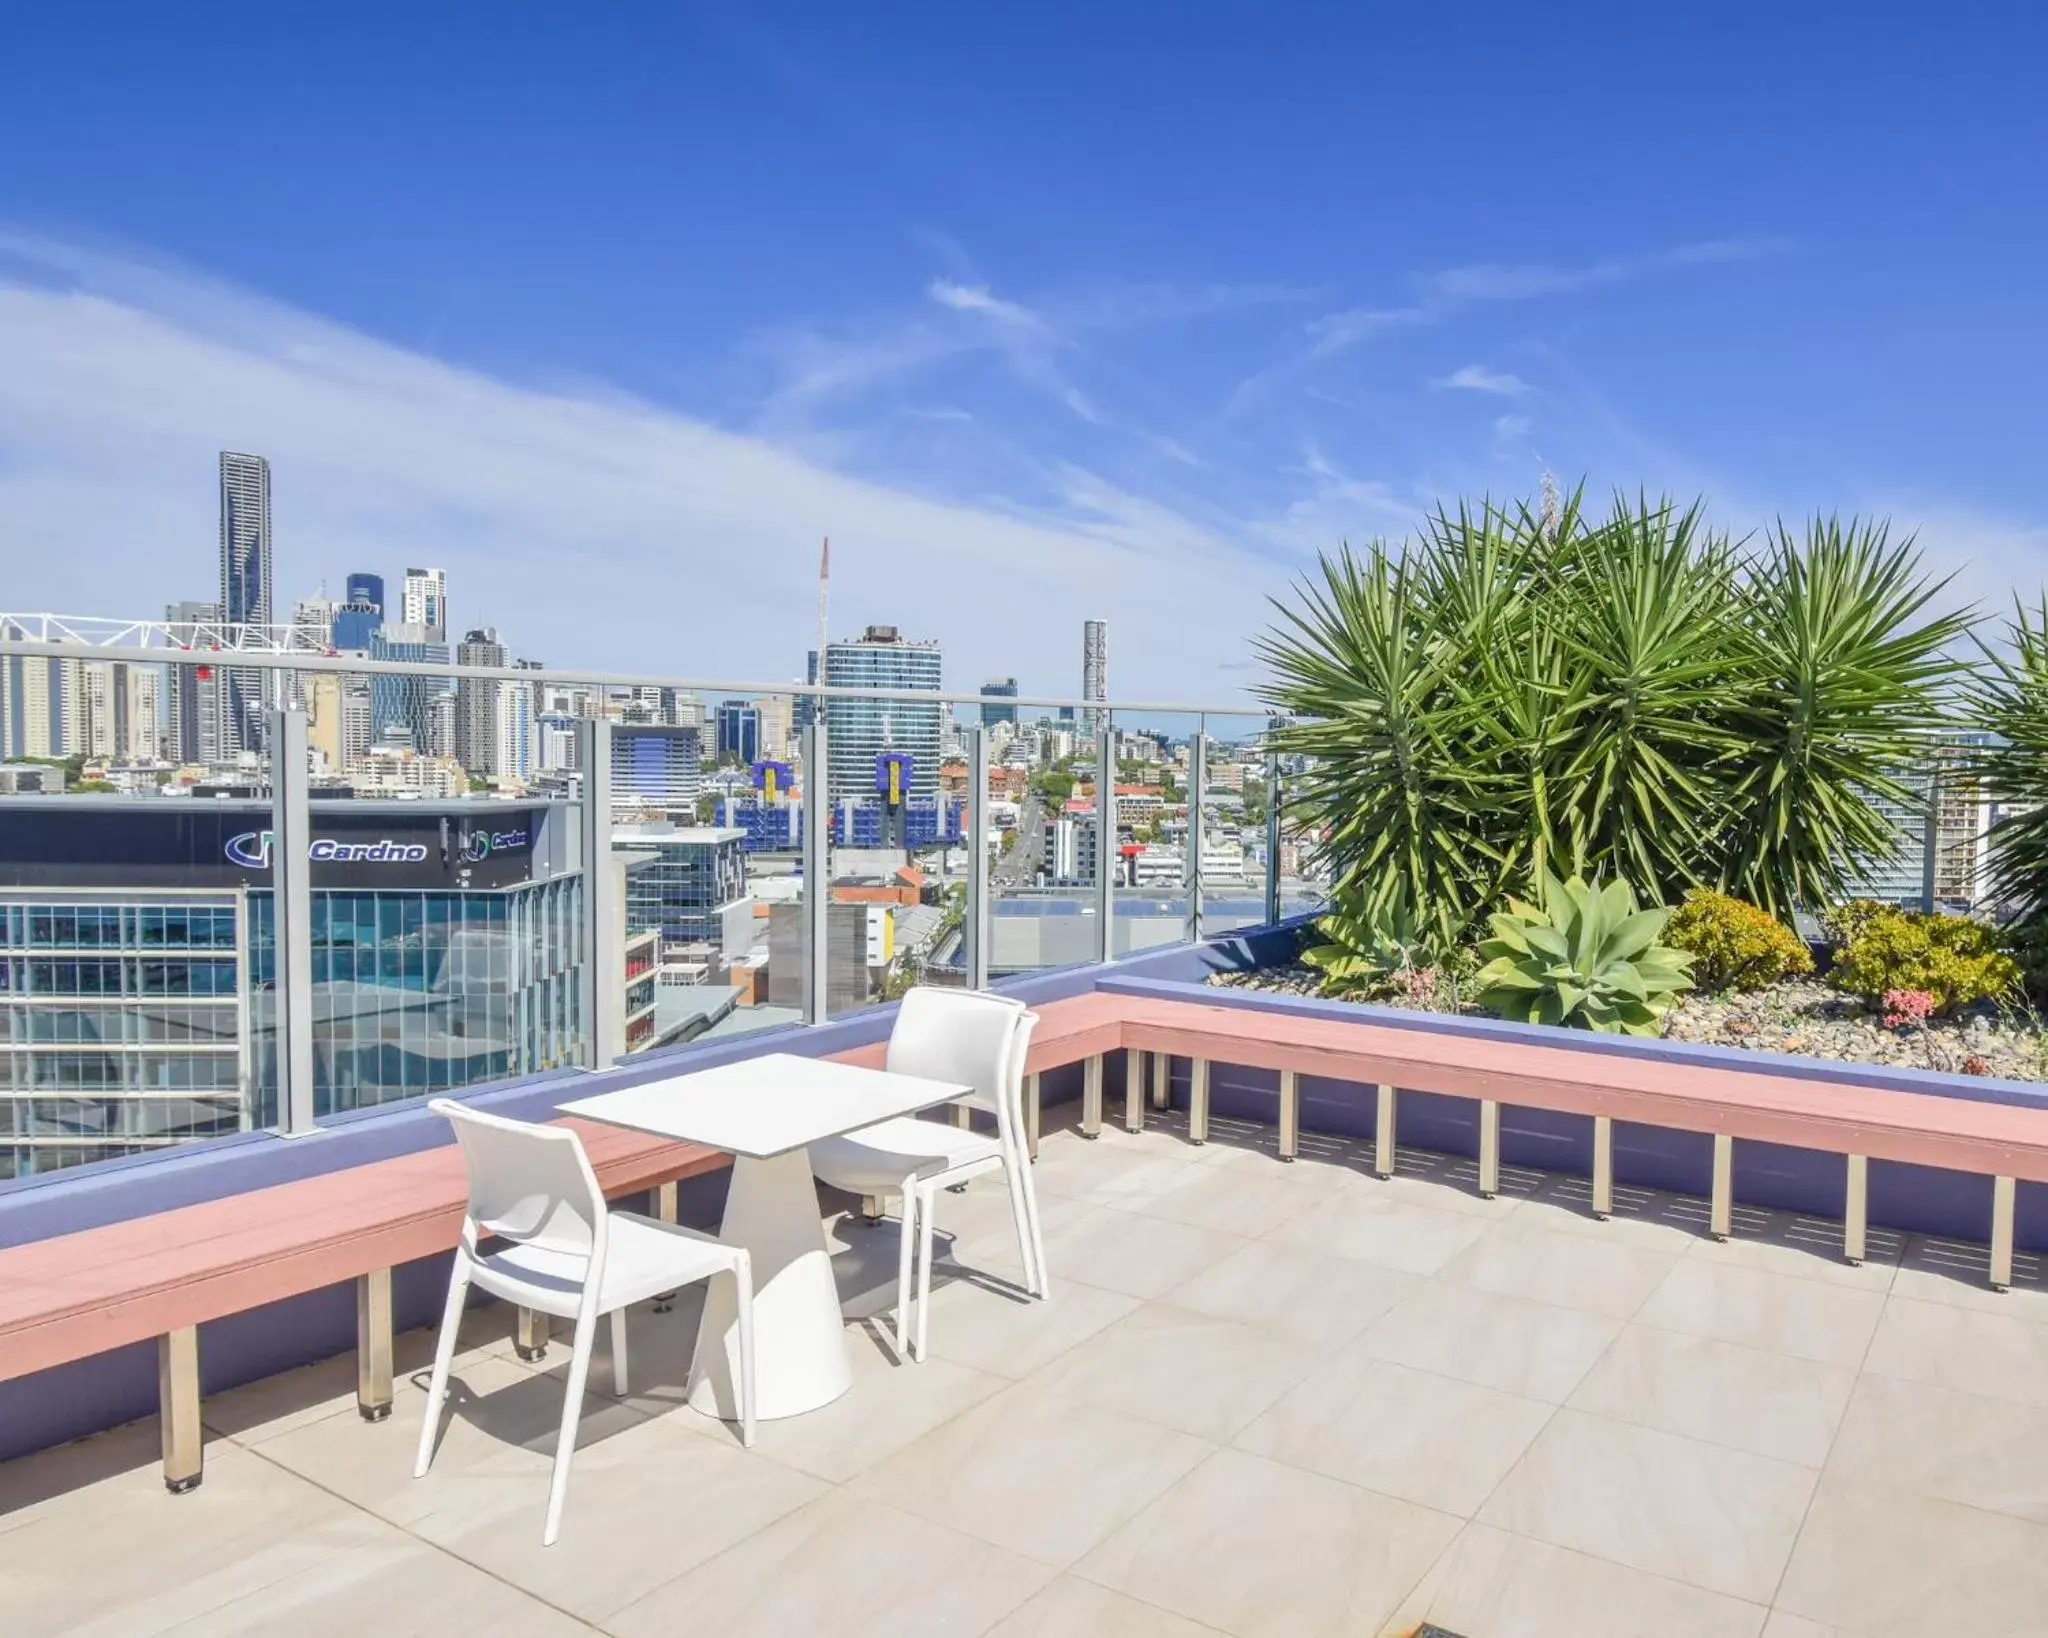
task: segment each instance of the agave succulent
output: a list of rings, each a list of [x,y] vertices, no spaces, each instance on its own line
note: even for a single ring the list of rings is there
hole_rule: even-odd
[[[1505,1018],[1616,1033],[1652,1035],[1680,992],[1692,988],[1691,955],[1657,942],[1670,911],[1660,907],[1639,909],[1627,883],[1619,879],[1594,887],[1576,875],[1562,883],[1546,871],[1539,881],[1541,903],[1534,905],[1510,898],[1508,910],[1490,917],[1493,936],[1479,947],[1486,963],[1475,978],[1480,1003]]]
[[[1345,896],[1313,925],[1323,941],[1304,948],[1300,960],[1324,974],[1324,991],[1337,995],[1370,994],[1388,987],[1401,973],[1427,965],[1433,956],[1422,923],[1404,906],[1372,905],[1359,896]]]

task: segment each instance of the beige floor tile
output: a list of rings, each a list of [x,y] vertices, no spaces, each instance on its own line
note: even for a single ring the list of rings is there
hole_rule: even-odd
[[[594,1638],[596,1629],[361,1511],[351,1509],[346,1519],[261,1550],[254,1561],[213,1575],[166,1583],[142,1607],[66,1629],[69,1638],[270,1638],[285,1632],[296,1638],[358,1638],[368,1624],[391,1638],[496,1638],[512,1632],[530,1638]],[[258,1563],[267,1571],[260,1586],[249,1585]]]
[[[1843,1258],[1843,1225],[1836,1221],[1777,1211],[1752,1211],[1736,1221],[1734,1235],[1724,1243],[1701,1237],[1690,1246],[1689,1255],[1698,1259],[1881,1293],[1892,1289],[1905,1246],[1904,1236],[1877,1226],[1867,1231],[1864,1262],[1851,1266]]]
[[[758,1424],[754,1453],[835,1483],[849,1480],[999,1391],[1008,1380],[940,1357],[917,1363],[899,1363],[871,1348],[857,1348],[853,1387],[837,1401],[806,1414]],[[678,1414],[701,1431],[707,1427],[727,1443],[735,1436],[725,1425],[689,1409]]]
[[[1463,1517],[1475,1512],[1556,1411],[1553,1405],[1355,1354],[1345,1354],[1316,1370],[1237,1437],[1237,1448]]]
[[[1629,1319],[1672,1268],[1678,1253],[1595,1236],[1554,1233],[1525,1227],[1518,1217],[1495,1227],[1441,1269],[1441,1279],[1499,1293],[1535,1299],[1613,1319]]]
[[[1241,1452],[1223,1451],[1211,1458],[1079,1563],[1077,1575],[1243,1638],[1312,1638],[1375,1631],[1458,1531],[1453,1517]]]
[[[988,1638],[1211,1638],[1217,1630],[1072,1576],[1062,1576],[989,1631]]]
[[[1568,1402],[1575,1409],[1815,1467],[1823,1464],[1856,1380],[1853,1370],[1638,1324],[1627,1327],[1593,1368]]]
[[[1024,1383],[1009,1389],[887,1459],[857,1483],[857,1491],[1033,1559],[1063,1567],[1071,1564],[1213,1452],[1210,1442],[1151,1423],[1060,1398]]]
[[[1849,1629],[1824,1624],[1782,1611],[1773,1611],[1766,1620],[1761,1638],[1865,1638]]]
[[[1849,1482],[1866,1482],[2008,1514],[2048,1526],[2048,1410],[1874,1375],[1861,1378],[1827,1463],[1827,1473]]]
[[[1225,1260],[1249,1242],[1240,1236],[1178,1222],[1144,1212],[1110,1208],[1092,1208],[1085,1217],[1076,1218],[1059,1229],[1046,1229],[1046,1263],[1052,1280],[1069,1279],[1140,1298],[1156,1298],[1195,1274]]]
[[[2037,1406],[2048,1406],[2048,1328],[2023,1319],[1942,1303],[1929,1303],[1894,1296],[1888,1300],[1865,1360],[1864,1371]]]
[[[1418,1288],[1367,1329],[1353,1346],[1360,1353],[1536,1399],[1562,1403],[1620,1331],[1622,1323],[1543,1303],[1432,1281]]]
[[[1635,1316],[1644,1324],[1853,1369],[1861,1363],[1886,1301],[1881,1294],[1688,1256],[1680,1260]]]
[[[1184,1151],[1172,1153],[1152,1152],[1103,1168],[1100,1175],[1075,1192],[1077,1197],[1089,1203],[1135,1210],[1189,1182],[1214,1175],[1212,1169],[1189,1157]]]
[[[1989,1247],[1982,1243],[1970,1243],[1916,1236],[1908,1242],[1890,1290],[1895,1295],[1922,1301],[1945,1303],[2048,1325],[2048,1259],[2037,1253],[2016,1252],[2011,1287],[2005,1292],[1996,1291],[1989,1283]]]
[[[1776,1598],[1778,1609],[1871,1638],[1924,1638],[1928,1634],[2037,1635],[2048,1629],[2048,1529],[2014,1518],[1831,1475],[1823,1479]]]
[[[1013,1378],[1025,1377],[1138,1309],[1141,1300],[1064,1277],[1048,1251],[1053,1283],[1051,1299],[1040,1303],[962,1280],[933,1288],[927,1340],[934,1359],[950,1359],[990,1373]]]
[[[1423,1620],[1450,1631],[1499,1638],[1756,1638],[1766,1613],[1762,1607],[1475,1523],[1465,1529],[1383,1630],[1383,1638],[1407,1638]]]
[[[363,1517],[345,1503],[253,1453],[222,1440],[206,1447],[206,1474],[198,1489],[177,1498],[165,1491],[157,1465],[129,1467],[46,1498],[0,1538],[0,1628],[11,1637],[63,1633],[96,1622],[103,1630],[153,1632],[196,1611],[193,1605],[162,1607],[158,1602],[185,1586],[203,1588],[197,1611],[254,1593],[358,1545],[364,1540]],[[43,1465],[52,1452],[9,1465],[9,1469]],[[84,1479],[88,1471],[71,1465],[71,1473]]]
[[[1271,1169],[1196,1164],[1169,1188],[1131,1200],[1132,1209],[1177,1223],[1248,1237],[1264,1236],[1307,1208],[1328,1191],[1306,1189],[1272,1175],[1285,1169],[1276,1163]]]
[[[1334,1347],[1350,1340],[1423,1282],[1418,1276],[1273,1241],[1250,1242],[1172,1289],[1167,1297],[1177,1307],[1263,1327],[1308,1343]]]
[[[1432,1275],[1489,1231],[1488,1218],[1375,1195],[1368,1187],[1336,1190],[1287,1219],[1270,1236],[1276,1242],[1337,1255],[1420,1275]]]
[[[1642,1246],[1648,1249],[1685,1252],[1703,1235],[1706,1219],[1705,1204],[1689,1198],[1625,1184],[1615,1185],[1612,1214],[1605,1219],[1593,1217],[1591,1179],[1574,1175],[1552,1174],[1526,1199],[1521,1220],[1525,1226]]]
[[[1809,1468],[1562,1409],[1478,1514],[1483,1523],[1733,1597],[1767,1605],[1793,1544],[1817,1475]]]
[[[1150,1421],[1219,1443],[1227,1441],[1308,1373],[1316,1361],[1315,1349],[1271,1332],[1156,1303],[1146,1306],[1062,1357],[1034,1379],[1050,1393]]]
[[[1379,1178],[1368,1167],[1349,1176],[1342,1186],[1358,1191],[1360,1197],[1378,1204],[1393,1206],[1406,1205],[1494,1222],[1505,1220],[1526,1203],[1523,1195],[1500,1193],[1490,1200],[1481,1196],[1476,1189],[1476,1167],[1468,1174],[1453,1171],[1440,1159],[1413,1167],[1405,1162],[1391,1178]]]
[[[789,1638],[796,1634],[830,1634],[832,1638],[953,1638],[980,1633],[1028,1601],[1055,1574],[1050,1568],[876,1501],[840,1491],[828,1495],[648,1594],[604,1624],[617,1638]]]

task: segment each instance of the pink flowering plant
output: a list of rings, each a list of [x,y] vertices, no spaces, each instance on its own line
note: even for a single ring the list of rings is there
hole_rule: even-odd
[[[1934,995],[1925,990],[1893,988],[1885,991],[1882,998],[1884,1026],[1896,1030],[1924,1026],[1938,1005]]]

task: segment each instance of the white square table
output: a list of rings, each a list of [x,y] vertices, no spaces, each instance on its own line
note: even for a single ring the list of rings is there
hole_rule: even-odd
[[[727,1151],[735,1157],[721,1231],[723,1239],[750,1251],[755,1295],[756,1414],[759,1419],[790,1417],[824,1406],[848,1390],[853,1380],[839,1298],[818,1206],[807,1144],[968,1096],[970,1087],[779,1052],[564,1103],[559,1112]],[[708,1284],[692,1369],[691,1405],[704,1413],[737,1420],[738,1339],[732,1282],[721,1278]]]

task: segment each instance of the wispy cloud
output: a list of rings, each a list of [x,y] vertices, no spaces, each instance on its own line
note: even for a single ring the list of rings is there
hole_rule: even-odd
[[[1327,312],[1303,326],[1304,345],[1297,346],[1281,361],[1241,381],[1224,407],[1226,417],[1242,413],[1279,381],[1296,377],[1311,366],[1390,332],[1440,324],[1479,304],[1535,300],[1620,283],[1663,270],[1750,260],[1784,251],[1790,242],[1773,238],[1729,238],[1695,242],[1634,256],[1609,258],[1572,268],[1540,264],[1470,264],[1432,272],[1417,279],[1415,298],[1404,303],[1364,305]]]
[[[1492,370],[1478,364],[1469,364],[1461,367],[1447,376],[1434,381],[1432,385],[1441,389],[1470,391],[1514,397],[1523,395],[1530,391],[1528,383],[1512,373]]]
[[[194,276],[17,240],[0,248],[0,546],[8,604],[144,616],[215,581],[216,451],[242,447],[272,458],[280,595],[300,596],[359,567],[393,573],[407,560],[446,564],[456,620],[496,623],[519,651],[553,661],[769,681],[797,673],[812,616],[807,577],[819,534],[836,544],[835,622],[887,621],[944,640],[956,676],[1013,670],[1033,689],[1073,688],[1077,585],[1114,618],[1121,686],[1163,698],[1209,676],[1208,657],[1242,653],[1259,614],[1244,589],[1270,572],[1252,543],[1074,468],[1047,502],[956,498],[832,471],[765,437],[732,432],[605,389],[542,386],[469,370]],[[1146,619],[1167,584],[1175,590],[1174,620]]]
[[[1022,333],[1045,336],[1052,335],[1051,328],[1042,316],[1022,304],[995,296],[986,286],[963,284],[940,276],[930,283],[927,292],[931,299],[942,306],[958,312],[974,314]]]

